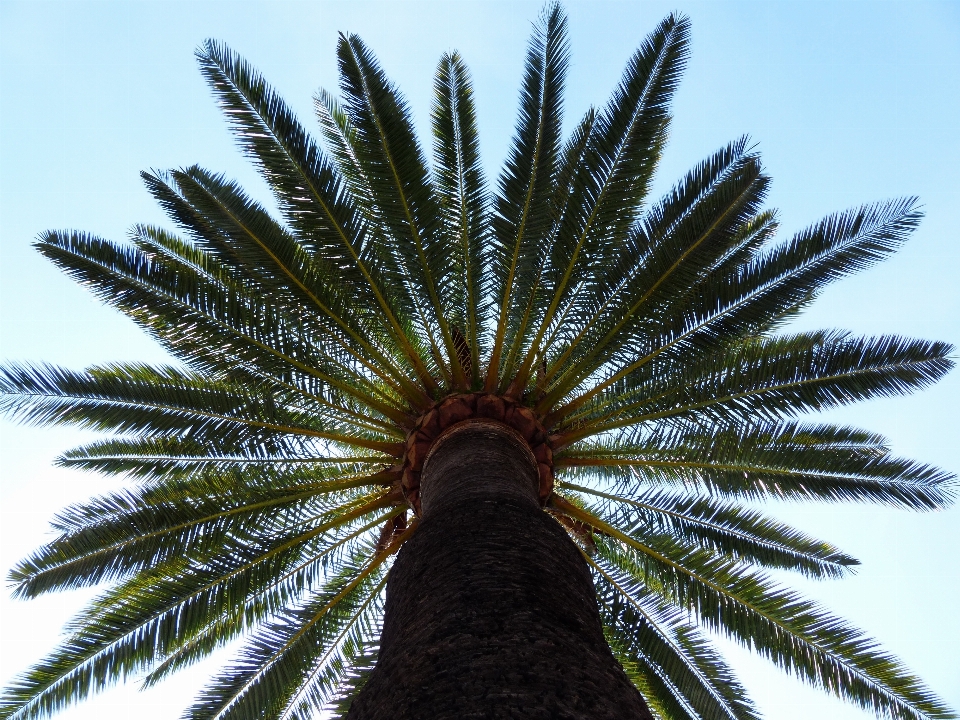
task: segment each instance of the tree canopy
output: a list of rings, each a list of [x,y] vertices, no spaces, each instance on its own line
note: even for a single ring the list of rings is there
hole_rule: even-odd
[[[134,479],[131,486],[67,509],[54,522],[59,535],[12,571],[19,597],[106,583],[106,590],[77,618],[63,644],[11,685],[3,696],[2,717],[40,717],[126,676],[142,675],[150,686],[241,635],[247,638],[238,658],[209,683],[187,715],[196,718],[302,717],[322,708],[344,711],[375,661],[385,582],[392,557],[416,530],[423,457],[441,430],[474,415],[506,423],[524,435],[539,463],[541,505],[571,534],[592,569],[609,644],[636,686],[661,718],[753,718],[757,711],[703,629],[732,638],[814,685],[881,715],[907,719],[956,717],[919,681],[857,629],[775,582],[763,571],[787,569],[815,578],[844,576],[857,560],[756,510],[763,499],[878,503],[917,510],[942,508],[953,496],[951,475],[894,455],[874,432],[810,421],[810,412],[926,387],[951,369],[950,345],[895,336],[861,337],[839,331],[791,332],[788,324],[831,283],[881,260],[902,245],[921,217],[913,198],[854,208],[826,218],[787,239],[777,238],[777,213],[763,206],[770,182],[748,138],[737,139],[704,160],[658,200],[648,191],[668,134],[669,104],[687,59],[690,23],[678,14],[665,18],[636,50],[606,106],[588,110],[569,137],[562,138],[563,89],[569,54],[564,12],[551,4],[534,31],[526,58],[515,137],[494,187],[482,174],[470,72],[457,52],[443,56],[436,72],[431,161],[414,131],[410,109],[366,45],[355,35],[340,36],[340,97],[321,91],[315,103],[324,145],[318,144],[261,75],[223,44],[208,41],[197,53],[201,69],[243,148],[274,192],[280,219],[226,177],[197,166],[142,175],[177,230],[138,225],[125,243],[73,231],[48,231],[36,247],[66,273],[134,320],[181,362],[178,366],[104,365],[78,372],[46,365],[9,365],[0,374],[1,407],[12,417],[39,424],[68,423],[107,432],[109,438],[65,453],[61,464]]]

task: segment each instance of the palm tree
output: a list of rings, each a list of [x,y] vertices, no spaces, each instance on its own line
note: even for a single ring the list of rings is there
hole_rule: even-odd
[[[703,629],[731,637],[809,682],[882,716],[909,719],[957,717],[867,636],[771,580],[762,569],[792,570],[813,578],[843,576],[856,561],[839,550],[759,513],[751,504],[768,498],[873,502],[921,510],[941,508],[951,499],[952,477],[934,468],[893,457],[873,432],[796,420],[801,413],[926,386],[952,367],[947,344],[896,337],[860,338],[833,331],[790,333],[785,327],[828,283],[880,260],[903,242],[920,219],[914,200],[898,200],[833,215],[786,241],[775,240],[776,214],[762,207],[769,180],[745,138],[706,158],[657,203],[646,198],[669,124],[668,104],[686,60],[689,25],[684,17],[668,16],[636,51],[607,107],[587,113],[564,143],[559,130],[568,47],[563,12],[547,7],[528,50],[516,134],[495,193],[481,174],[470,77],[456,52],[442,57],[435,81],[432,168],[416,140],[407,106],[359,37],[340,37],[341,101],[321,92],[315,103],[327,149],[323,152],[259,75],[224,46],[210,41],[198,53],[201,67],[246,149],[274,191],[282,222],[223,176],[195,167],[142,177],[184,236],[141,225],[124,245],[76,232],[48,232],[37,244],[43,254],[143,327],[183,363],[179,367],[110,364],[79,372],[48,366],[8,366],[0,377],[4,411],[32,423],[70,423],[115,433],[112,438],[67,452],[61,464],[134,478],[134,486],[68,509],[54,522],[61,535],[13,569],[18,596],[109,583],[77,620],[63,644],[6,689],[0,716],[27,719],[54,712],[126,675],[143,675],[150,686],[242,635],[241,655],[207,686],[187,715],[193,718],[295,718],[325,709],[354,718],[460,716],[756,718],[757,712]]]

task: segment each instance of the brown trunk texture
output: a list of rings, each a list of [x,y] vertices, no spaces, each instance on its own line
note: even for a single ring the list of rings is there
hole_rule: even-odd
[[[348,720],[400,720],[458,718],[564,718],[575,719],[652,718],[645,703],[612,654],[603,636],[592,580],[582,555],[558,523],[539,507],[537,464],[523,440],[506,427],[466,422],[437,440],[425,465],[421,485],[422,517],[415,535],[401,548],[388,580],[380,656],[370,678],[350,708]]]

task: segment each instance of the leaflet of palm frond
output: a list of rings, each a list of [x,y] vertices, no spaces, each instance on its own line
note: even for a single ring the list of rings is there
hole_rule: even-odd
[[[231,265],[229,259],[223,260],[220,255],[205,248],[192,237],[185,239],[161,227],[141,223],[133,226],[128,233],[129,242],[146,256],[152,259],[156,257],[158,261],[164,260],[171,265],[175,263],[203,276],[213,283],[218,283],[228,288],[241,287],[255,280],[253,272],[235,263]]]
[[[327,583],[322,590],[304,606],[286,614],[257,634],[245,647],[238,658],[203,690],[197,702],[188,711],[187,717],[209,719],[262,717],[264,713],[276,715],[291,702],[303,682],[322,659],[332,640],[338,636],[372,594],[379,593],[384,561],[399,548],[399,542],[386,552],[371,558],[365,554],[359,554],[353,563]]]
[[[876,650],[875,643],[844,622],[825,613],[814,604],[773,585],[766,578],[728,560],[719,559],[703,550],[691,548],[670,537],[635,534],[634,528],[618,530],[593,509],[573,509],[580,519],[609,536],[610,540],[600,537],[596,541],[602,553],[618,542],[621,551],[633,556],[637,579],[680,608],[693,609],[703,624],[753,649],[789,673],[865,709],[903,719],[950,718],[952,712],[890,656]]]
[[[302,238],[309,238],[311,250],[338,271],[346,292],[368,307],[380,307],[393,341],[404,351],[422,383],[431,391],[436,385],[420,358],[405,337],[402,324],[413,315],[410,307],[401,305],[410,295],[380,270],[382,266],[372,261],[382,250],[369,247],[373,238],[341,178],[286,105],[256,72],[225,46],[209,40],[197,55],[202,69],[233,126],[241,145],[259,166],[287,220]]]
[[[677,700],[672,690],[656,673],[651,667],[638,658],[630,655],[629,651],[622,646],[611,634],[607,640],[614,655],[621,664],[629,680],[645,698],[650,698],[647,702],[648,707],[656,720],[701,720],[690,714],[690,710]]]
[[[488,239],[489,203],[479,155],[479,144],[472,86],[467,68],[457,52],[445,54],[438,65],[434,86],[434,99],[431,116],[434,142],[434,181],[443,213],[444,234],[456,251],[452,253],[451,262],[454,269],[451,275],[452,324],[463,328],[467,345],[470,350],[470,372],[465,372],[472,386],[478,382],[481,369],[480,362],[490,324],[487,280],[485,270]]]
[[[813,578],[836,578],[845,575],[851,566],[858,565],[858,561],[825,542],[810,537],[783,523],[735,504],[712,499],[651,489],[638,489],[633,492],[608,492],[566,482],[563,487],[597,498],[608,517],[616,518],[618,526],[644,527],[644,531],[657,535],[668,534],[693,547],[699,547],[732,560],[770,568],[793,570]]]
[[[581,426],[627,415],[642,406],[652,413],[671,407],[680,413],[696,410],[698,415],[715,411],[716,406],[752,402],[758,394],[772,400],[767,416],[787,415],[806,408],[819,409],[880,394],[898,394],[934,381],[951,367],[949,345],[894,337],[856,338],[846,333],[821,331],[788,336],[752,337],[708,353],[691,353],[686,357],[690,367],[681,368],[677,358],[667,355],[656,358],[613,386],[621,393],[609,390],[585,405],[567,420],[572,424]],[[660,379],[666,378],[693,386],[688,395],[685,389],[676,392]],[[728,385],[738,379],[745,381],[740,391],[734,392]],[[711,399],[705,396],[710,390],[716,393]],[[853,367],[860,360],[863,366]]]
[[[283,297],[295,293],[320,310],[318,295],[339,305],[341,300],[333,296],[337,289],[323,289],[321,279],[329,279],[330,270],[309,255],[292,234],[278,223],[257,203],[253,201],[236,185],[223,176],[193,166],[184,170],[173,170],[165,173],[143,172],[141,176],[148,190],[168,216],[189,236],[191,244],[204,255],[208,255],[224,268],[229,268],[247,281],[266,286]]]
[[[534,30],[526,57],[517,128],[498,185],[492,220],[491,251],[488,257],[495,312],[497,318],[485,383],[487,392],[494,391],[506,378],[501,377],[501,361],[504,349],[513,344],[517,329],[536,289],[545,256],[544,242],[552,226],[552,199],[555,187],[555,174],[561,148],[560,136],[564,77],[569,60],[566,17],[558,5],[554,4],[546,8]]]
[[[666,346],[697,323],[697,318],[715,311],[721,302],[716,296],[716,277],[729,277],[756,257],[764,246],[768,245],[778,226],[775,211],[765,210],[742,223],[725,254],[712,263],[706,263],[699,274],[699,280],[691,278],[689,288],[659,299],[662,303],[649,310],[640,340],[656,336]],[[733,328],[700,328],[706,332],[694,333],[667,351],[667,355],[674,356],[680,352],[695,353],[716,349],[724,345],[737,342],[745,336],[772,333],[801,311],[809,297],[805,297],[767,317],[748,318]],[[619,351],[610,353],[613,364],[628,364],[650,349],[637,343],[636,337],[625,342]]]
[[[322,368],[324,355],[302,349],[300,327],[287,328],[283,319],[259,295],[245,291],[235,279],[225,276],[210,261],[201,271],[169,252],[162,256],[124,247],[87,235],[50,233],[38,245],[38,249],[76,279],[91,287],[97,295],[123,311],[161,340],[174,353],[191,361],[194,349],[189,343],[191,325],[195,323],[200,326],[192,335],[209,330],[227,346],[245,341],[255,344],[248,354],[251,360],[272,356],[286,361],[286,374],[298,370],[310,376],[310,367],[268,347],[272,341],[289,352],[295,351]],[[181,347],[171,331],[172,326],[186,335]],[[213,362],[211,371],[224,372],[228,364]],[[177,322],[175,312],[183,313],[190,322]],[[265,306],[259,314],[255,308],[257,304]],[[151,240],[160,240],[148,231]]]
[[[286,396],[269,387],[240,386],[223,381],[213,381],[172,368],[153,368],[141,365],[118,365],[90,369],[83,374],[49,366],[31,367],[11,366],[0,371],[0,409],[35,423],[65,423],[93,429],[110,430],[126,434],[183,437],[205,445],[214,445],[219,437],[228,443],[246,440],[259,442],[270,450],[274,440],[282,447],[287,436],[363,448],[398,456],[403,452],[403,445],[380,433],[363,432],[345,423],[322,419],[302,406],[288,405]]]
[[[953,366],[949,344],[895,337],[855,338],[845,333],[819,332],[777,337],[752,339],[682,371],[682,384],[669,388],[658,379],[650,378],[648,369],[625,378],[621,386],[623,395],[604,394],[594,406],[585,407],[575,429],[565,436],[576,440],[603,431],[671,417],[695,416],[705,421],[749,421],[755,418],[770,420],[877,397],[904,394],[935,382]]]
[[[160,228],[138,224],[130,230],[131,260],[115,247],[83,246],[68,238],[66,252],[61,246],[42,250],[64,258],[66,262],[56,261],[70,274],[90,277],[87,283],[99,295],[118,289],[120,295],[113,304],[145,329],[190,368],[213,376],[249,379],[259,382],[269,379],[282,385],[290,380],[290,372],[270,374],[223,348],[204,350],[187,339],[178,342],[170,328],[182,325],[166,313],[151,313],[145,303],[154,295],[171,310],[178,307],[189,316],[201,315],[201,323],[221,325],[221,333],[242,332],[230,327],[231,316],[220,318],[216,314],[231,306],[218,303],[218,294],[238,293],[243,312],[258,312],[248,308],[256,303],[267,305],[262,297],[248,292],[248,280],[240,274],[222,265],[192,244]],[[321,385],[315,376],[300,377],[300,390],[318,399],[332,389]],[[275,330],[299,324],[290,322],[290,314],[280,306],[270,305],[269,317]],[[180,274],[193,281],[182,284],[163,282],[170,274]],[[97,259],[82,256],[89,249],[96,250]],[[340,362],[342,354],[335,358],[326,355],[328,364]],[[193,294],[176,294],[186,288],[193,289]],[[205,292],[195,292],[199,285]],[[304,336],[295,329],[294,336]]]
[[[197,651],[197,642],[221,644],[231,636],[246,631],[302,595],[309,577],[336,571],[341,565],[346,540],[354,543],[360,532],[328,537],[327,543],[315,542],[311,547],[301,546],[302,552],[277,557],[276,550],[266,553],[271,561],[268,568],[260,557],[241,567],[187,567],[178,560],[144,574],[111,591],[94,603],[71,627],[75,634],[61,651],[37,669],[45,672],[53,664],[60,666],[60,675],[65,683],[85,682],[100,677],[107,667],[129,673],[148,668],[157,661],[163,660],[153,671],[190,661],[191,650]],[[47,702],[65,689],[59,681],[38,694],[38,701]],[[229,632],[219,639],[209,637],[211,623]],[[383,520],[381,516],[359,530],[368,530]]]
[[[465,379],[456,358],[446,317],[454,310],[449,294],[454,271],[450,243],[446,242],[442,230],[439,199],[432,187],[425,159],[415,135],[406,102],[387,79],[372,54],[357,36],[342,35],[338,44],[339,69],[345,110],[357,135],[357,158],[368,180],[373,196],[377,197],[381,220],[402,274],[398,280],[408,285],[423,328],[444,374],[450,374],[456,386],[465,387]]]
[[[144,531],[144,519],[136,515],[138,508],[143,511],[152,530],[164,529],[163,525],[157,525],[150,518],[167,518],[179,528],[184,518],[198,517],[204,520],[225,520],[248,511],[259,511],[273,503],[283,503],[288,496],[303,496],[306,500],[304,512],[312,516],[327,507],[339,507],[343,512],[353,507],[350,503],[362,504],[368,495],[380,497],[389,487],[383,472],[370,474],[362,467],[347,468],[337,465],[295,471],[249,468],[227,472],[210,472],[146,483],[83,503],[73,505],[54,517],[53,528],[61,533],[62,538],[84,533],[91,527],[94,531],[120,523],[121,533],[132,533],[128,539],[135,539],[138,532]],[[205,516],[202,509],[188,509],[191,501],[209,507],[210,514]],[[296,520],[287,515],[282,520]]]
[[[708,718],[725,718],[731,720],[756,720],[759,716],[748,695],[733,672],[682,612],[665,604],[628,574],[619,571],[615,560],[599,555],[590,559],[598,585],[601,614],[610,630],[611,643],[631,664],[647,669],[648,682],[651,674],[661,682],[662,690],[657,695],[658,700],[674,699],[671,709],[674,716],[698,720]]]
[[[813,332],[793,336],[749,337],[735,343],[699,353],[692,351],[682,360],[671,355],[652,358],[650,362],[599,396],[593,399],[567,418],[567,423],[578,429],[631,414],[635,408],[643,407],[652,412],[669,408],[678,409],[678,413],[668,413],[664,417],[681,415],[689,410],[702,420],[718,421],[716,412],[725,413],[707,401],[708,412],[703,412],[697,401],[690,402],[692,395],[704,400],[701,390],[717,382],[717,376],[728,374],[754,380],[745,388],[748,396],[760,388],[787,388],[789,401],[771,409],[774,416],[795,409],[812,400],[812,395],[802,393],[809,385],[816,388],[818,383],[837,384],[852,379],[836,367],[825,367],[835,360],[835,365],[842,367],[850,358],[830,358],[842,354],[846,344],[859,342],[877,347],[887,342],[890,338],[852,340],[845,333],[829,332]],[[689,395],[676,391],[671,382],[690,383],[697,386]],[[719,370],[720,359],[730,360],[735,364]],[[725,405],[727,394],[717,398],[720,405]]]
[[[338,46],[342,90],[346,101],[343,109],[351,131],[353,156],[368,182],[372,196],[377,198],[380,211],[378,218],[386,233],[397,244],[402,272],[415,274],[412,278],[405,274],[405,282],[415,284],[430,301],[432,308],[431,325],[440,326],[444,319],[436,314],[446,308],[448,298],[444,297],[444,307],[439,306],[440,293],[449,293],[453,258],[451,251],[441,239],[442,233],[439,199],[431,184],[426,162],[413,130],[410,112],[404,99],[385,76],[372,53],[357,36],[341,36]]]
[[[564,475],[574,478],[579,474],[614,482],[617,493],[633,494],[647,485],[681,486],[696,494],[753,500],[774,498],[858,502],[876,502],[919,510],[937,509],[950,501],[954,494],[952,475],[936,468],[892,456],[880,436],[855,429],[825,425],[794,424],[704,425],[696,423],[633,429],[614,437],[578,443],[554,460]]]
[[[305,488],[294,486],[237,490],[231,493],[197,497],[154,489],[116,493],[73,508],[76,517],[87,518],[84,523],[65,523],[63,514],[59,517],[60,535],[14,567],[9,577],[16,586],[15,593],[22,597],[32,597],[50,591],[97,584],[151,568],[158,562],[193,557],[202,560],[222,550],[222,543],[233,544],[235,537],[245,535],[272,543],[275,537],[299,530],[305,521],[323,529],[324,523],[315,524],[311,518],[326,517],[334,528],[340,520],[332,513],[341,512],[347,519],[393,504],[394,498],[383,488],[351,491],[353,487],[364,487],[359,478],[350,478],[342,483],[314,483]],[[305,539],[325,532],[312,528]],[[283,521],[289,521],[290,529],[283,527]],[[143,507],[133,504],[143,499]]]
[[[648,211],[635,230],[638,235],[624,246],[630,252],[618,253],[619,267],[604,270],[608,278],[594,288],[596,309],[583,322],[570,346],[560,355],[548,372],[555,379],[544,403],[557,401],[619,352],[631,353],[623,347],[638,335],[643,336],[651,319],[656,319],[655,305],[686,291],[691,283],[698,281],[704,265],[709,266],[727,254],[739,239],[741,226],[758,212],[768,187],[768,179],[762,175],[758,158],[746,152],[746,139],[741,139],[705,161],[659,205]]]
[[[526,356],[517,373],[517,384],[522,387],[543,337],[572,287],[572,283],[595,266],[605,266],[614,255],[621,239],[628,231],[645,196],[665,138],[669,104],[686,61],[689,30],[688,19],[671,15],[647,38],[628,63],[620,84],[606,107],[593,124],[588,142],[571,184],[569,207],[555,233],[545,277],[549,301]],[[517,335],[527,335],[526,328],[521,328]],[[512,366],[507,366],[506,375],[512,374]]]
[[[141,672],[163,657],[163,642],[174,642],[178,628],[190,628],[190,610],[198,606],[201,618],[208,602],[218,603],[219,609],[230,605],[230,593],[218,594],[218,571],[237,574],[236,564],[243,561],[245,552],[256,556],[257,548],[244,549],[241,542],[231,552],[219,557],[224,567],[195,565],[181,559],[176,559],[132,580],[140,592],[129,592],[134,588],[121,586],[108,592],[107,597],[95,602],[90,612],[81,614],[74,633],[60,649],[15,682],[6,701],[24,705],[19,713],[25,717],[34,717],[59,709],[71,697],[82,696],[103,689],[122,667],[122,674]],[[289,548],[300,546],[310,538],[298,537],[291,541],[286,538],[276,538],[274,547],[262,555],[272,560],[273,571],[288,568],[299,555]],[[261,575],[268,584],[276,579],[277,572],[266,572]],[[344,522],[336,521],[337,525],[344,525],[357,515]],[[314,537],[322,532],[313,527]],[[199,598],[199,606],[190,605]]]
[[[287,106],[267,84],[265,80],[226,46],[210,41],[197,54],[202,71],[218,97],[243,149],[250,155],[274,190],[284,215],[301,236],[309,239],[310,247],[320,259],[341,270],[346,286],[365,297],[378,291],[364,275],[360,252],[367,238],[363,224],[338,175]]]
[[[233,444],[221,443],[213,447],[204,446],[194,441],[177,438],[147,438],[143,439],[98,441],[66,452],[56,460],[57,465],[111,474],[121,474],[136,478],[142,482],[159,481],[211,473],[225,473],[236,470],[254,469],[253,473],[262,473],[266,470],[297,475],[305,468],[316,468],[335,465],[341,473],[351,474],[361,467],[375,468],[392,465],[395,459],[388,455],[370,454],[347,454],[332,457],[318,456],[294,442],[268,452],[260,443],[237,442]]]
[[[330,93],[322,89],[315,95],[314,104],[324,141],[349,189],[353,199],[366,221],[366,229],[372,235],[365,248],[367,260],[378,267],[388,276],[396,279],[399,284],[406,287],[397,255],[393,251],[387,231],[388,224],[382,218],[383,212],[371,187],[370,180],[359,159],[358,134],[342,104]],[[413,295],[408,295],[393,301],[402,304],[405,309],[402,324],[412,322],[417,316]],[[425,337],[426,329],[417,324],[415,331],[420,337]]]
[[[715,263],[705,268],[702,274],[703,282],[718,273],[724,275],[731,272],[754,259],[760,252],[774,237],[779,227],[778,212],[774,209],[764,209],[753,217],[743,222],[737,232],[738,237],[734,240],[728,253],[722,257]],[[696,295],[701,284],[696,282],[691,290],[691,295]]]
[[[356,308],[339,292],[338,273],[310,256],[301,244],[273,220],[265,210],[248,199],[235,184],[195,166],[184,171],[173,171],[171,175],[176,187],[176,192],[159,178],[148,177],[149,184],[169,214],[193,234],[195,241],[212,250],[223,263],[242,272],[260,287],[262,294],[276,304],[285,301],[290,314],[297,322],[315,324],[325,330],[320,336],[329,338],[329,343],[363,365],[367,372],[378,375],[387,382],[400,385],[414,403],[423,395],[407,378],[408,368],[397,366],[398,349],[394,346],[378,348],[372,342],[390,341],[378,314],[366,308]]]

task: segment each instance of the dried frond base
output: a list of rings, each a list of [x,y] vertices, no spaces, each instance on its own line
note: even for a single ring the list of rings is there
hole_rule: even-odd
[[[459,423],[477,419],[502,423],[513,430],[525,440],[538,464],[539,480],[539,496],[541,505],[545,505],[552,492],[554,483],[553,464],[553,450],[550,437],[542,425],[541,420],[533,410],[513,400],[489,393],[469,393],[449,396],[440,401],[423,414],[407,437],[406,448],[402,461],[402,473],[401,484],[404,496],[415,513],[420,515],[420,477],[425,459],[437,438],[448,429]]]

